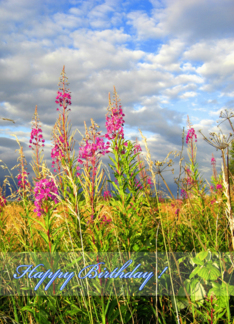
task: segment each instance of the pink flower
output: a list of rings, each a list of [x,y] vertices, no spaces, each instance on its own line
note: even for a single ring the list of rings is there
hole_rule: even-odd
[[[62,93],[58,91],[57,93],[58,93],[57,97],[55,98],[59,100],[54,101],[58,104],[59,103],[61,107],[63,106],[65,110],[68,107],[65,104],[65,103],[69,105],[71,105],[71,100],[70,102],[71,97],[69,93],[66,93],[62,94]],[[58,107],[57,110],[59,110]]]
[[[211,164],[214,165],[215,165],[216,161],[214,157],[212,157],[211,160]]]
[[[135,145],[134,155],[135,154],[136,154],[141,151],[142,151],[140,144],[139,144]]]
[[[188,144],[189,140],[194,138],[193,137],[194,135],[195,138],[195,142],[197,142],[197,135],[195,134],[195,130],[192,128],[191,127],[188,131],[186,138],[186,144]]]
[[[107,199],[111,197],[111,193],[109,191],[105,191],[104,194],[104,199],[107,200],[109,200]]]
[[[64,135],[64,132],[59,138],[55,138],[54,141],[54,146],[51,152],[51,156],[53,160],[54,158],[59,168],[59,157],[60,159],[64,157],[65,157],[63,153],[69,151],[71,151],[68,141],[64,140],[67,139],[66,135],[66,131]],[[66,108],[67,110],[67,105],[71,105],[71,97],[70,93],[66,93],[67,89],[65,88],[64,87],[64,81],[60,81],[63,85],[63,93],[59,91],[58,90],[55,102],[61,106],[59,107],[63,107],[63,122],[64,120],[64,115]],[[63,73],[65,73],[64,69],[65,67],[63,69]],[[64,129],[65,127],[64,122],[63,125]],[[59,108],[57,108],[57,111],[59,111]],[[55,168],[56,172],[58,171]],[[55,167],[54,164],[53,167]],[[69,108],[68,111],[70,110]]]
[[[40,141],[45,142],[44,138],[43,140],[43,136],[42,134],[38,134],[42,132],[42,130],[37,128],[37,124],[35,129],[34,127],[31,132],[29,143],[35,145],[36,147],[40,147],[40,144],[38,143],[42,142]],[[32,146],[30,145],[29,147],[31,148]],[[34,141],[36,142],[33,142]]]
[[[23,189],[25,189],[26,186],[30,186],[28,181],[27,180],[27,176],[29,173],[28,174],[25,170],[25,172],[23,172],[23,177],[20,173],[17,177],[18,181],[18,186]]]
[[[106,138],[110,140],[115,138],[117,135],[118,132],[121,139],[125,138],[124,137],[123,126],[125,121],[123,119],[124,114],[123,113],[121,106],[120,104],[118,108],[116,103],[116,107],[112,106],[110,111],[106,116],[106,124],[107,133],[105,136]],[[124,144],[125,146],[127,145],[125,144]]]
[[[35,213],[36,211],[39,218],[43,212],[44,214],[43,204],[46,200],[47,201],[49,197],[56,205],[58,202],[58,201],[55,195],[56,193],[58,196],[58,190],[54,183],[53,179],[48,180],[46,179],[42,179],[37,183],[36,184],[34,189],[35,195],[35,199],[34,204],[36,207],[34,210]]]
[[[111,221],[111,219],[107,219],[105,215],[104,215],[102,219],[102,222],[105,223],[110,223]]]
[[[183,189],[181,189],[181,194],[183,199],[187,199],[188,197],[187,192]]]
[[[91,162],[93,158],[94,158],[96,154],[100,154],[105,155],[107,152],[108,145],[104,143],[103,138],[99,137],[96,137],[94,143],[89,143],[87,139],[86,142],[86,144],[82,145],[79,149],[78,163],[82,164],[85,162],[81,160],[89,161]],[[76,170],[80,170],[80,167],[79,169]]]
[[[148,177],[147,182],[149,185],[153,185],[153,183],[150,177],[149,179]]]
[[[216,189],[222,189],[222,185],[221,184],[217,184],[216,187]]]

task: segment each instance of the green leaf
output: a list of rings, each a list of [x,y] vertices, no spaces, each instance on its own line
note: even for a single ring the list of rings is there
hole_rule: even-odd
[[[192,272],[189,277],[191,279],[196,275],[200,268],[201,267],[196,267]]]
[[[178,260],[178,264],[179,264],[188,258],[187,257],[186,255],[185,257],[183,257],[179,259]]]
[[[40,235],[47,244],[49,244],[49,242],[47,234],[42,231],[43,230],[38,230],[38,231]]]
[[[215,315],[216,321],[219,319],[223,318],[224,315],[227,311],[227,309],[226,309],[217,316],[216,314],[220,312],[222,309],[219,309],[216,313],[215,311]]]
[[[191,291],[191,300],[194,302],[205,298],[206,293],[204,288],[202,284],[198,281],[193,289],[192,284],[191,286],[192,290]]]
[[[219,270],[214,266],[211,264],[206,264],[206,266],[202,266],[197,273],[199,276],[205,280],[215,280],[221,275]]]
[[[133,249],[136,253],[139,249],[139,247],[136,243],[133,247]]]
[[[230,296],[234,296],[234,286],[228,284],[228,291]]]
[[[226,290],[226,287],[222,286],[224,285],[219,285],[219,287],[214,287],[210,289],[208,293],[208,297],[211,297],[211,295],[215,296],[217,299],[216,301],[215,299],[215,304],[218,305],[218,308],[226,308],[228,304],[229,300],[229,297]]]
[[[193,258],[190,258],[190,262],[194,267],[195,264],[202,265],[203,267],[204,263],[202,260],[200,260],[197,256]]]
[[[202,261],[203,260],[207,257],[208,253],[208,251],[203,251],[199,253],[195,256],[198,258]]]

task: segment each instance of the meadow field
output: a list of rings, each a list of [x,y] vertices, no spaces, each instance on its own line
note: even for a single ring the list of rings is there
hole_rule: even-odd
[[[52,133],[52,149],[51,152],[53,172],[52,173],[41,155],[45,143],[36,105],[29,146],[32,149],[33,184],[28,181],[27,164],[22,147],[16,137],[19,147],[18,173],[15,191],[9,181],[16,182],[3,160],[1,166],[10,172],[1,189],[0,249],[2,260],[8,260],[8,269],[3,261],[0,266],[2,273],[9,274],[13,267],[10,265],[11,253],[81,253],[83,256],[89,253],[126,253],[131,258],[138,253],[164,253],[169,270],[162,274],[165,282],[174,282],[183,278],[183,270],[178,267],[175,275],[169,265],[169,254],[181,253],[189,262],[185,262],[182,256],[178,262],[192,274],[179,284],[171,284],[171,294],[119,294],[117,292],[107,296],[102,292],[98,295],[53,295],[53,293],[40,296],[10,294],[10,281],[0,280],[0,323],[112,323],[141,324],[142,323],[178,324],[193,323],[234,323],[234,284],[231,276],[234,268],[232,255],[234,250],[233,182],[226,153],[231,142],[212,132],[214,141],[209,143],[221,151],[223,159],[222,174],[217,174],[214,156],[211,156],[212,180],[202,178],[196,160],[196,132],[187,120],[186,143],[183,144],[181,152],[165,152],[165,161],[153,161],[147,146],[147,140],[139,129],[145,147],[145,156],[139,143],[124,139],[124,114],[114,87],[113,103],[109,93],[109,105],[106,114],[106,129],[102,136],[98,126],[92,118],[89,129],[85,123],[85,133],[79,147],[78,156],[74,149],[74,133],[70,133],[69,110],[71,95],[65,87],[65,69],[63,69],[56,103],[61,106]],[[169,155],[180,156],[180,173],[177,179],[178,196],[174,197],[163,176],[164,167],[170,168],[174,163]],[[110,167],[115,179],[113,182],[106,166],[103,163],[100,157],[109,154]],[[182,167],[183,145],[186,144],[190,163]],[[167,192],[157,188],[157,178],[159,177],[165,185]],[[7,185],[12,193],[8,198],[3,192]],[[234,133],[229,112],[223,115],[229,122]]]

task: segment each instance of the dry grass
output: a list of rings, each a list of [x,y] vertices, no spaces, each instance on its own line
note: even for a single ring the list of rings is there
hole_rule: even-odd
[[[14,203],[11,203],[4,207],[3,210],[2,217],[0,214],[1,220],[6,218],[5,227],[1,229],[2,235],[9,234],[16,237],[22,233],[22,228],[25,232],[29,231],[26,224],[26,220],[21,215],[25,215],[24,208]],[[179,223],[183,222],[184,217],[190,213],[192,209],[192,205],[196,210],[196,204],[194,204],[192,199],[190,204],[187,199],[184,204],[181,204],[181,201],[177,201],[172,200],[168,202],[164,203],[160,203],[160,209],[162,216],[162,220],[166,222],[176,221]],[[55,228],[61,227],[64,223],[66,218],[68,223],[72,221],[69,215],[67,206],[61,206],[52,214],[56,216]],[[99,214],[100,221],[105,215],[107,219],[112,219],[116,217],[115,213],[111,209],[111,207],[107,205],[107,202],[103,202],[98,205],[96,209]],[[211,204],[212,197],[205,197],[205,206],[210,209],[210,213],[215,219],[217,216],[214,210],[218,203]],[[41,239],[40,235],[39,235],[37,230],[44,230],[35,220],[34,224],[32,220],[34,230],[33,231],[34,238],[36,241]],[[80,213],[86,222],[90,219],[90,214],[87,210],[86,206],[80,207]],[[43,216],[38,218],[37,214],[33,212],[34,207],[33,203],[29,208],[31,217],[36,220],[38,219],[45,224]],[[156,211],[158,211],[156,207],[152,216],[153,223],[157,217]],[[142,217],[144,217],[146,210],[141,209],[141,213]],[[180,209],[179,214],[177,219],[176,211],[178,208]],[[110,224],[105,224],[105,226],[111,226],[111,222]],[[103,222],[99,222],[100,226]],[[231,198],[234,199],[234,194]],[[119,223],[120,227],[122,225]]]

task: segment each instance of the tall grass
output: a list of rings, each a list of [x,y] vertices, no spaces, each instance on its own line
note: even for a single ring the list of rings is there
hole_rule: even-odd
[[[29,182],[23,149],[19,142],[19,169],[17,191],[12,191],[8,178],[14,179],[11,173],[3,182],[11,188],[11,196],[5,197],[1,189],[0,250],[3,255],[12,252],[47,252],[80,253],[85,266],[86,262],[85,255],[89,252],[99,253],[106,252],[127,253],[129,260],[135,252],[154,252],[157,261],[159,252],[165,253],[169,265],[171,252],[198,253],[197,259],[193,259],[193,267],[196,263],[204,268],[209,267],[210,255],[219,252],[232,252],[234,248],[234,224],[232,210],[233,193],[228,174],[228,164],[225,159],[225,151],[232,142],[213,134],[213,137],[220,140],[215,147],[221,150],[223,158],[223,174],[217,175],[213,156],[211,160],[213,186],[203,180],[198,170],[195,151],[195,132],[188,119],[188,133],[186,139],[190,164],[186,164],[182,179],[183,142],[181,152],[169,152],[164,161],[152,161],[146,137],[139,131],[144,143],[146,155],[141,154],[142,149],[137,141],[133,142],[124,138],[124,115],[115,87],[113,104],[109,95],[109,104],[106,117],[106,134],[102,135],[92,118],[89,130],[85,124],[85,131],[76,158],[74,147],[74,133],[70,135],[67,104],[71,104],[71,95],[65,87],[65,67],[63,67],[60,85],[56,101],[62,108],[53,129],[51,154],[53,171],[52,173],[41,156],[41,148],[44,144],[36,105],[30,142],[30,146],[34,148],[32,168],[35,175],[32,186]],[[213,277],[201,277],[203,281],[183,281],[180,273],[182,295],[175,283],[171,266],[164,275],[165,280],[172,283],[172,295],[157,295],[157,283],[155,296],[120,295],[116,293],[107,297],[102,291],[99,296],[86,295],[81,291],[80,296],[8,296],[0,295],[0,322],[5,323],[124,323],[234,323],[233,299],[234,291],[229,287],[230,294],[224,298],[223,293],[216,294],[216,300],[213,296],[214,288],[226,286],[225,276],[231,268],[220,271],[221,277],[215,281]],[[175,157],[180,156],[180,174],[176,181],[183,197],[175,199],[162,173],[175,162],[166,159],[173,153]],[[112,181],[107,166],[103,165],[101,157],[108,154],[115,181]],[[165,195],[162,190],[158,190],[156,180],[158,174],[169,192]],[[51,269],[56,269],[56,261],[50,258]],[[205,297],[205,287],[209,293]],[[156,274],[159,272],[156,261]],[[2,168],[9,169],[3,163]],[[73,263],[73,254],[69,255]],[[1,265],[1,271],[7,270]],[[4,290],[4,281],[0,287]],[[224,267],[230,263],[229,258]],[[218,280],[223,283],[218,286]]]

